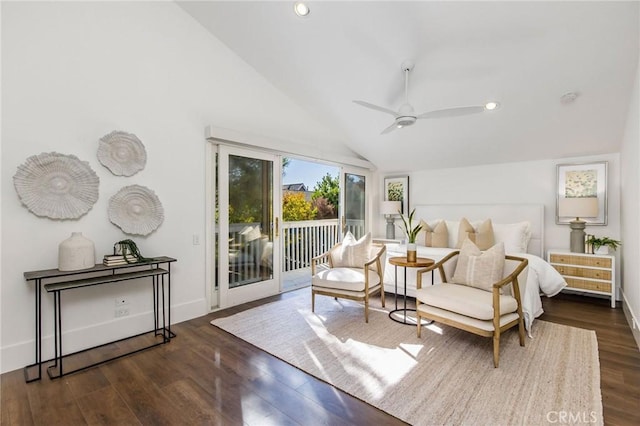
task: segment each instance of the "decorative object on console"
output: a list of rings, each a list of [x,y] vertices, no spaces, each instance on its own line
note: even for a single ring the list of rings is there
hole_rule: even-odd
[[[97,156],[101,164],[107,168],[116,176],[131,176],[145,168],[147,158],[145,147],[136,135],[121,131],[114,131],[100,138]]]
[[[417,254],[416,237],[423,227],[420,223],[414,227],[412,223],[415,212],[415,207],[410,213],[407,219],[402,215],[401,217],[408,240],[407,247],[407,262],[416,262],[417,258]]]
[[[13,178],[15,188],[22,203],[35,215],[55,219],[77,219],[89,211],[98,199],[98,192],[99,178],[87,162],[79,160],[76,156],[50,152],[29,157],[18,169]]]
[[[563,164],[557,165],[557,181],[556,224],[568,224],[577,216],[568,214],[564,214],[559,210],[563,199],[572,198],[588,198],[595,197],[597,200],[597,211],[596,215],[592,217],[582,216],[587,224],[592,225],[607,225],[607,162],[598,162],[586,164]]]
[[[83,236],[81,232],[72,232],[71,236],[60,243],[58,247],[58,270],[63,271],[72,271],[88,269],[95,267],[95,247],[93,241]]]
[[[398,201],[402,203],[401,214],[406,215],[409,213],[408,207],[409,205],[409,176],[397,176],[395,177],[386,177],[384,180],[384,187],[383,191],[384,195],[384,201]]]
[[[141,254],[137,245],[132,239],[125,239],[115,243],[113,247],[113,255],[105,255],[103,262],[105,266],[115,266],[133,263],[146,262],[154,259],[146,258]]]
[[[382,201],[380,208],[380,213],[385,215],[387,223],[386,232],[386,239],[395,239],[395,216],[400,214],[401,209],[402,205],[401,201]]]
[[[582,197],[580,198],[566,198],[560,199],[559,206],[559,214],[562,216],[571,216],[575,218],[570,224],[571,231],[570,236],[570,251],[576,253],[585,253],[585,239],[586,235],[584,231],[586,222],[580,218],[592,218],[598,216],[598,201],[596,197]]]
[[[160,226],[164,219],[164,212],[163,207],[159,199],[153,191],[146,187],[138,185],[130,185],[122,188],[119,192],[112,196],[109,202],[108,213],[110,221],[122,229],[126,234],[148,235]]]
[[[598,254],[609,254],[610,250],[616,251],[619,245],[621,245],[621,241],[612,239],[608,237],[597,237],[594,235],[587,235],[586,242],[585,240],[586,248],[585,253]]]

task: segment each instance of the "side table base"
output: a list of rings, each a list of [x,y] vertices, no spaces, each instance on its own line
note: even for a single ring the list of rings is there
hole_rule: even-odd
[[[407,316],[407,312],[416,312],[416,309],[412,309],[406,308],[408,309],[397,309],[390,311],[388,315],[390,319],[396,322],[407,325],[417,325],[417,320],[415,315],[411,316]],[[429,325],[433,323],[433,321],[422,320],[421,325]],[[398,314],[400,315],[393,315]]]

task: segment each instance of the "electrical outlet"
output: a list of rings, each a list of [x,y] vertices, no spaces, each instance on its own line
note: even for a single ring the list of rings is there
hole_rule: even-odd
[[[200,243],[200,239],[198,234],[193,234],[192,237],[192,241],[193,245],[199,245]]]
[[[127,299],[122,297],[120,298],[116,298],[115,301],[115,306],[118,307],[126,305],[129,303]]]
[[[120,307],[115,310],[115,317],[117,318],[121,317],[128,316],[130,312],[128,307]]]

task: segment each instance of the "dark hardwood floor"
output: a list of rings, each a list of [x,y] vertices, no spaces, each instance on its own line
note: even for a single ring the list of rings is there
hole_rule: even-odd
[[[264,303],[260,301],[197,318],[171,327],[179,335],[168,344],[55,380],[46,379],[26,385],[21,369],[1,375],[1,419],[3,425],[164,424],[279,425],[404,424],[385,413],[324,383],[232,336],[210,325],[210,319],[228,315]],[[562,294],[551,299],[545,299],[543,320],[596,330],[599,348],[604,416],[606,425],[640,425],[640,353],[634,341],[621,309],[610,309],[606,300]],[[112,353],[122,348],[110,344],[103,350]],[[292,297],[292,292],[266,300]]]

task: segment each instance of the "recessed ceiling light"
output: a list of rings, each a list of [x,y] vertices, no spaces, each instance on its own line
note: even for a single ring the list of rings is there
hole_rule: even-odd
[[[487,102],[484,107],[486,111],[487,110],[493,110],[497,109],[499,105],[498,102],[490,101],[492,102]]]
[[[310,12],[310,10],[308,6],[303,2],[296,2],[294,5],[294,11],[298,16],[303,17],[307,16]]]

